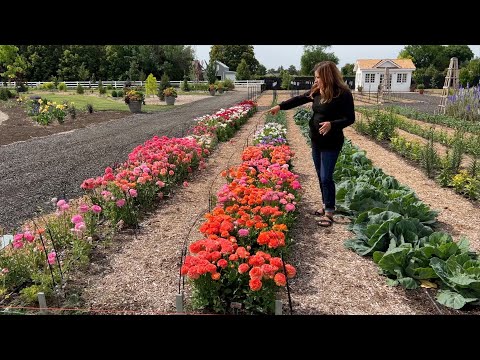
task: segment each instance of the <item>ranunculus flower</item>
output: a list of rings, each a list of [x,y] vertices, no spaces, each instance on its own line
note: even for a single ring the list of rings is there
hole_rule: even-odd
[[[116,201],[116,203],[117,207],[121,208],[122,207],[125,205],[126,201],[125,199],[120,199]]]
[[[295,205],[294,205],[290,203],[288,203],[285,207],[286,211],[289,212],[293,212],[295,209]]]
[[[99,205],[93,205],[91,208],[91,209],[93,212],[98,214],[99,213],[103,210],[102,209]]]
[[[238,230],[238,234],[241,238],[242,237],[248,236],[249,232],[249,230],[247,229],[242,229],[244,228]]]
[[[75,215],[71,218],[71,222],[74,224],[76,224],[80,222],[83,222],[84,220],[82,216],[78,214],[76,215]]]
[[[285,286],[286,284],[286,278],[284,274],[282,273],[278,273],[274,276],[274,280],[277,286]]]
[[[261,289],[262,285],[262,283],[260,279],[256,278],[252,279],[249,282],[250,289],[253,291],[257,291]]]
[[[52,251],[52,252],[48,254],[48,263],[51,265],[55,263],[56,257],[56,252]]]

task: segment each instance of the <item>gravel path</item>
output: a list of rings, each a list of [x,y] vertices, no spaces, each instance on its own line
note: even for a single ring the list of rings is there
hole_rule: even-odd
[[[0,113],[0,126],[4,121],[8,120],[8,115],[4,113],[1,110]]]
[[[140,114],[130,115],[122,119],[106,122],[96,126],[11,144],[0,147],[0,228],[4,227],[8,231],[20,226],[25,220],[30,218],[40,209],[52,211],[50,200],[53,197],[75,198],[83,194],[80,184],[87,178],[101,175],[106,167],[125,160],[133,148],[156,135],[161,136],[184,136],[185,132],[192,124],[195,117],[213,113],[222,108],[227,108],[247,98],[248,92],[235,91],[219,96],[211,97],[167,111],[151,114]]]

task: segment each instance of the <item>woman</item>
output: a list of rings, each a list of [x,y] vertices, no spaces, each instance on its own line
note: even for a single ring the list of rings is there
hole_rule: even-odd
[[[333,225],[333,216],[335,209],[335,184],[333,180],[335,165],[344,142],[343,128],[353,124],[355,120],[354,101],[350,90],[343,80],[342,76],[335,63],[328,61],[323,61],[315,65],[314,69],[315,81],[310,91],[302,95],[293,97],[275,106],[267,111],[274,115],[280,110],[287,110],[307,103],[312,102],[313,115],[309,121],[312,155],[320,186],[324,206],[313,213],[322,217],[319,223],[320,226],[327,227]]]

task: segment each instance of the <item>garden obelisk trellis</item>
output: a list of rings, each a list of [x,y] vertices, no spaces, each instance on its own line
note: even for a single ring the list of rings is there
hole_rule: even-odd
[[[454,94],[458,90],[459,86],[459,77],[458,60],[455,56],[450,59],[450,62],[442,92],[441,102],[439,106],[442,114],[445,114],[446,108],[447,100],[449,93],[450,88],[454,88]]]

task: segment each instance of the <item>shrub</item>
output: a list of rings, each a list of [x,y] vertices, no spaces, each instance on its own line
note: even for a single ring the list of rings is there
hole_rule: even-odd
[[[52,82],[46,82],[41,85],[40,84],[40,89],[43,90],[52,90],[56,88],[54,83]]]
[[[230,79],[225,79],[223,82],[226,89],[230,91],[230,90],[234,90],[235,86],[234,87],[234,82]]]
[[[90,114],[94,112],[94,109],[92,104],[87,104],[86,107],[87,112],[90,113]]]
[[[84,89],[81,84],[78,84],[77,88],[76,89],[77,94],[84,94]]]
[[[419,84],[417,85],[417,89],[421,90],[419,89],[425,89],[425,88],[424,84]]]
[[[170,84],[168,75],[164,73],[161,78],[160,83],[160,85],[158,91],[158,98],[159,96],[160,100],[164,100],[163,89],[164,91],[167,87],[171,87],[171,84]]]
[[[0,100],[2,100],[6,101],[13,96],[9,89],[5,88],[0,88]]]
[[[183,82],[181,86],[181,90],[185,91],[186,92],[190,91],[190,88],[188,82],[188,78],[185,74]]]
[[[108,84],[106,88],[108,89],[106,90],[113,90],[113,86],[110,84]]]
[[[123,90],[118,90],[117,93],[117,97],[123,97],[124,95],[124,94]]]
[[[67,87],[65,83],[66,82],[62,82],[58,84],[57,89],[60,91],[67,91]]]
[[[106,89],[103,85],[102,81],[100,79],[98,83],[98,88],[99,94],[106,94]]]
[[[116,90],[112,90],[111,95],[111,96],[116,98],[117,96],[117,91]]]

